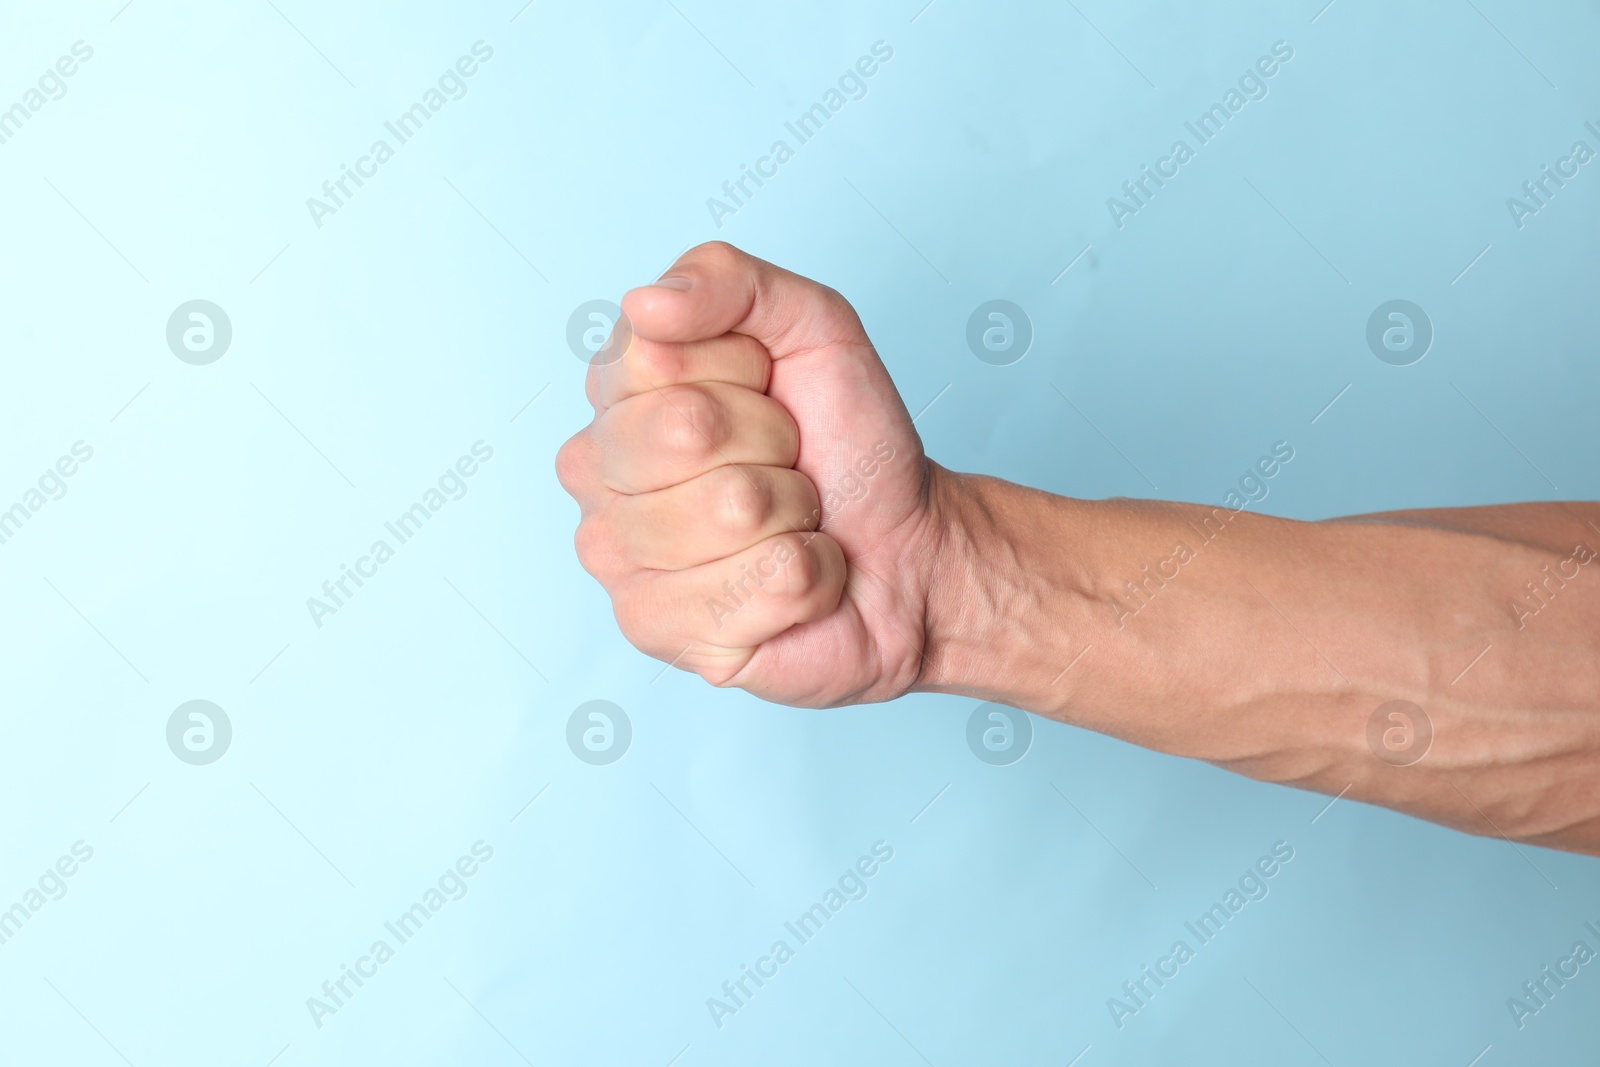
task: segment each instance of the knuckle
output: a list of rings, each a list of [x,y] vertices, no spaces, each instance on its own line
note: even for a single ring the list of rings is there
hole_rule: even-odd
[[[660,444],[672,456],[684,461],[701,461],[713,450],[721,434],[721,413],[719,405],[706,389],[694,385],[682,385],[661,391],[659,408]]]
[[[585,479],[586,467],[583,457],[584,446],[583,442],[584,432],[580,431],[564,443],[556,454],[555,469],[559,482],[570,495],[575,495],[575,491]]]
[[[760,531],[765,525],[772,511],[773,497],[771,489],[764,478],[732,465],[720,469],[714,491],[716,502],[714,514],[718,515],[725,532],[736,537],[750,536]]]
[[[772,553],[781,565],[783,577],[783,591],[792,598],[804,599],[821,587],[825,574],[820,558],[811,545],[809,536],[793,533],[786,533],[776,538]]]
[[[587,572],[598,579],[613,572],[619,555],[617,537],[603,513],[583,518],[574,534],[574,546],[580,563]]]
[[[817,288],[819,296],[823,301],[833,305],[848,304],[848,302],[841,292],[832,286],[819,282],[814,282]]]
[[[656,645],[656,632],[661,613],[653,598],[644,595],[637,585],[612,593],[613,615],[624,638],[636,648],[649,654]]]
[[[831,313],[838,315],[846,321],[853,321],[859,326],[859,318],[853,304],[840,292],[832,287],[822,286],[822,300]]]
[[[573,547],[578,553],[578,560],[590,574],[594,574],[610,545],[610,535],[600,528],[600,520],[596,517],[588,517],[578,523],[578,530],[573,531]]]
[[[702,244],[695,250],[699,256],[704,258],[713,269],[726,268],[737,264],[742,254],[735,246],[725,241],[713,240]]]

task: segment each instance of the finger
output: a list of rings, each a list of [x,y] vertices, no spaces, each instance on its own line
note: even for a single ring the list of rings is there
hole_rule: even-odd
[[[727,334],[714,338],[683,343],[654,341],[633,336],[619,359],[609,364],[595,366],[587,384],[589,398],[597,410],[603,410],[629,397],[671,385],[718,381],[741,386],[759,392],[765,392],[770,380],[771,359],[764,347],[753,338],[742,334]]]
[[[825,617],[837,608],[848,570],[840,547],[829,535],[784,533],[767,539],[732,556],[689,569],[677,571],[641,571],[612,591],[614,608],[622,632],[636,647],[666,662],[746,652],[795,625]]]
[[[607,409],[591,424],[600,484],[615,491],[632,494],[652,492],[693,479],[720,465],[739,464],[792,467],[798,457],[799,433],[793,418],[784,407],[760,392],[724,383],[706,382],[690,385],[678,385],[633,396]]]
[[[598,402],[598,387],[606,368],[620,359],[622,354],[635,343],[637,339],[626,314],[620,314],[614,322],[606,340],[599,349],[591,353],[587,361],[588,365],[585,377],[585,392],[592,405],[598,410],[601,406]]]
[[[637,495],[614,495],[606,506],[584,520],[577,535],[580,555],[615,573],[623,567],[676,571],[695,567],[736,554],[781,532],[814,530],[820,519],[820,497],[809,477],[791,469],[773,466],[727,465],[659,491]]]
[[[559,449],[555,458],[555,471],[559,482],[567,493],[578,503],[582,514],[586,516],[604,504],[615,494],[601,484],[599,479],[600,459],[594,432],[593,422],[572,436]]]
[[[857,323],[856,333],[861,334],[854,310],[836,291],[750,255],[724,242],[710,242],[688,250],[657,283],[630,291],[621,302],[636,334],[657,341],[690,341],[735,332],[752,336],[766,347],[775,359],[819,346],[840,344],[839,316]]]

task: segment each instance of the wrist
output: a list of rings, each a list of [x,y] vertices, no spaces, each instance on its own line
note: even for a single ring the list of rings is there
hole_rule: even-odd
[[[1089,644],[1095,598],[1090,577],[1076,554],[1062,548],[1084,540],[1073,533],[1087,519],[1086,504],[991,478],[950,471],[930,461],[930,507],[934,532],[928,580],[924,664],[914,689],[995,701],[1060,718],[1074,688],[1063,669]]]

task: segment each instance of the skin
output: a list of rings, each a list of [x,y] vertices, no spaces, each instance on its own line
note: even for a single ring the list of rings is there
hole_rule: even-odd
[[[904,405],[851,305],[835,291],[717,242],[689,249],[659,282],[629,292],[621,303],[631,327],[621,359],[589,370],[586,389],[596,417],[560,449],[556,472],[583,512],[575,540],[581,564],[608,590],[623,634],[646,654],[777,703],[823,708],[931,691],[995,701],[1261,779],[1382,805],[1466,831],[1600,856],[1600,503],[1558,502],[1397,512],[1316,522],[1279,519],[1224,507],[1122,499],[1082,501],[944,468],[927,458]],[[1395,699],[1422,709],[1397,720],[1378,714],[1387,760],[1369,742],[1369,719]],[[1423,721],[1432,725],[1432,743],[1414,760]]]

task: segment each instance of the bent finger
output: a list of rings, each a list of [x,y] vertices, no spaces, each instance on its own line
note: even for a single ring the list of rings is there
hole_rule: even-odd
[[[683,665],[750,654],[757,646],[795,625],[825,617],[837,608],[848,572],[840,545],[824,533],[781,533],[732,556],[681,571],[641,571],[612,595],[619,626],[632,643],[654,657]]]
[[[692,479],[722,465],[739,464],[792,467],[798,458],[799,432],[793,418],[783,406],[763,394],[738,386],[710,382],[675,386],[628,398],[599,415],[592,427],[600,482],[610,489],[630,494],[649,493]]]
[[[772,466],[737,464],[718,467],[692,480],[651,493],[617,496],[602,511],[584,520],[596,529],[579,534],[587,542],[596,542],[597,551],[621,558],[640,568],[672,571],[688,569],[735,554],[785,531],[805,533],[815,529],[820,520],[821,507],[817,490],[809,478],[794,469]]]
[[[722,382],[765,393],[771,377],[771,356],[755,338],[737,333],[689,342],[666,342],[631,336],[621,356],[611,363],[594,365],[586,385],[590,401],[597,410],[604,410],[629,397],[673,385],[706,382]]]

